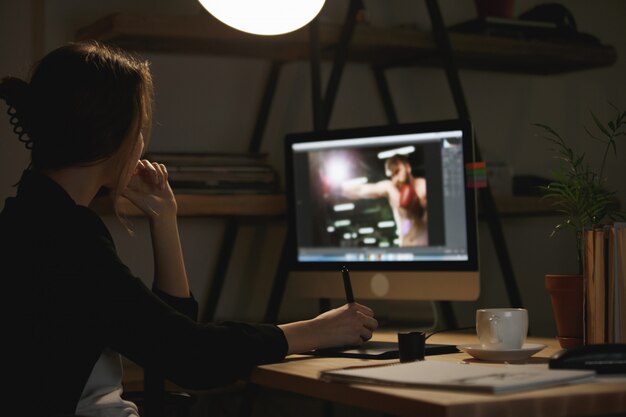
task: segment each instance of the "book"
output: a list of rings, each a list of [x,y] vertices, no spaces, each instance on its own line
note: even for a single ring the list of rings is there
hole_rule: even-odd
[[[591,325],[595,327],[595,338],[588,343],[606,343],[606,327],[605,322],[607,317],[606,310],[606,272],[606,255],[607,251],[606,244],[606,229],[601,225],[594,228],[594,268],[592,284],[594,286],[592,295],[595,300],[595,308],[591,317]]]
[[[590,318],[594,314],[595,306],[595,299],[592,295],[594,292],[593,280],[594,268],[594,230],[590,226],[583,229],[583,318],[583,336],[585,343],[595,339],[595,328],[592,326]]]
[[[216,152],[212,153],[194,152],[148,152],[144,154],[145,159],[157,162],[162,163],[169,167],[180,166],[201,166],[224,165],[256,165],[265,164],[267,155],[262,153],[240,153]]]
[[[217,183],[202,181],[171,181],[170,182],[172,188],[176,194],[258,194],[274,194],[279,192],[278,187],[274,184],[248,183],[244,182],[228,183]]]
[[[429,360],[387,365],[356,367],[325,371],[321,372],[320,378],[325,381],[334,382],[369,384],[405,387],[462,390],[496,394],[535,389],[558,385],[591,381],[595,376],[595,370],[553,370],[543,366],[539,367],[524,365],[507,365],[501,366],[479,365],[434,361]]]
[[[247,172],[255,173],[274,172],[273,168],[268,165],[192,165],[177,165],[168,167],[166,164],[166,166],[170,172],[197,172],[201,173],[208,172]]]
[[[266,155],[258,153],[213,153],[191,152],[149,152],[144,155],[146,159],[164,164],[168,171],[168,180],[173,189],[178,193],[209,194],[246,194],[275,193],[279,190],[278,174],[266,161]]]
[[[533,40],[551,42],[575,42],[595,44],[599,42],[597,38],[589,34],[585,33],[579,32],[572,28],[565,25],[560,25],[556,22],[521,19],[504,18],[492,16],[482,16],[474,19],[456,24],[447,28],[451,32],[456,32],[498,37],[510,38],[522,40]]]
[[[605,225],[596,225],[584,231],[585,239],[584,278],[584,338],[585,344],[590,344],[605,343],[607,336],[607,327],[605,322],[608,318],[607,311],[607,265],[606,258],[608,250]]]
[[[507,37],[524,39],[533,38],[550,38],[560,35],[560,30],[556,23],[552,22],[525,20],[488,16],[482,16],[471,20],[459,23],[449,27],[448,30],[452,32],[470,33],[491,36]]]
[[[202,172],[198,171],[193,172],[177,171],[170,172],[168,177],[170,181],[191,181],[204,182],[207,184],[211,184],[258,183],[268,183],[273,184],[277,183],[277,177],[276,173],[271,171],[265,172],[239,172],[235,171],[231,172],[216,172],[206,171]]]
[[[614,250],[613,255],[614,259],[613,266],[613,290],[614,294],[613,303],[614,318],[613,322],[614,326],[613,333],[615,343],[626,343],[626,223],[614,223],[613,240],[613,246]]]
[[[583,230],[584,253],[584,339],[586,344],[611,343],[626,343],[626,337],[626,223],[615,223],[611,225],[597,225]]]
[[[615,333],[616,295],[615,291],[616,287],[616,276],[615,239],[615,227],[608,228],[606,274],[607,278],[606,287],[607,306],[606,309],[606,333],[605,342],[611,342],[615,341],[616,335]]]

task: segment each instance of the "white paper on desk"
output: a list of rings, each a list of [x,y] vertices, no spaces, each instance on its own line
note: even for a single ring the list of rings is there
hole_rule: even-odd
[[[408,387],[466,390],[493,393],[504,393],[590,380],[594,378],[595,372],[591,370],[556,370],[532,368],[521,365],[492,366],[486,365],[478,365],[433,361],[419,361],[378,366],[358,367],[327,371],[321,372],[321,379],[327,381],[351,383],[360,383]]]

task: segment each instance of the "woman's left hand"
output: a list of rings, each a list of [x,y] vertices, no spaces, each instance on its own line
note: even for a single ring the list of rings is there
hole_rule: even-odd
[[[152,220],[165,215],[176,215],[177,209],[176,199],[168,182],[168,173],[164,165],[146,160],[139,160],[135,170],[126,188],[122,191],[122,195],[127,198],[142,211]]]

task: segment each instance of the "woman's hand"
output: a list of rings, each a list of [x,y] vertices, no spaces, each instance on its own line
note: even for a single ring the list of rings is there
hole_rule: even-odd
[[[324,313],[311,320],[303,321],[280,325],[287,339],[289,347],[288,354],[299,353],[315,349],[344,346],[357,346],[370,339],[378,324],[373,312],[369,307],[356,303],[350,303]]]
[[[152,220],[165,215],[176,215],[177,207],[176,201],[172,190],[167,180],[168,174],[165,165],[145,160],[139,160],[135,170],[126,188],[122,191],[122,195],[127,198],[142,211]]]
[[[378,324],[373,312],[369,307],[356,303],[349,303],[321,314],[312,320],[317,323],[317,331],[319,339],[319,346],[316,348],[322,348],[342,346],[357,346],[370,339]]]
[[[190,292],[181,247],[176,217],[177,207],[176,201],[171,188],[168,183],[168,174],[164,165],[144,160],[139,160],[134,173],[122,194],[146,214],[149,219],[152,239],[155,276],[154,285],[162,291],[172,296],[185,298],[190,296]]]

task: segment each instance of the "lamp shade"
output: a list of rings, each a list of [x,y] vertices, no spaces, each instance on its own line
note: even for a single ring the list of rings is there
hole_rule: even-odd
[[[199,0],[203,7],[217,19],[234,28],[249,33],[261,35],[276,35],[290,32],[299,29],[311,21],[320,11],[324,4],[325,0]]]

